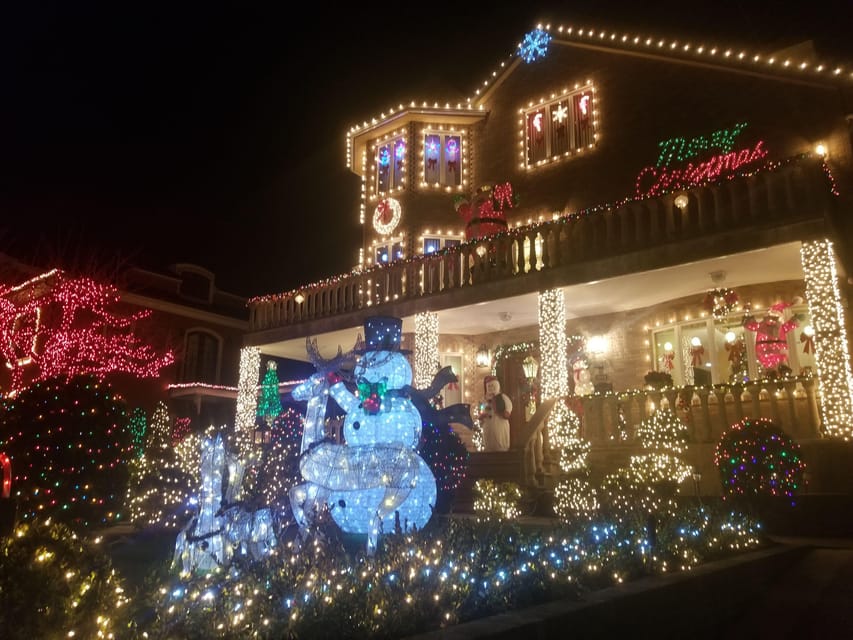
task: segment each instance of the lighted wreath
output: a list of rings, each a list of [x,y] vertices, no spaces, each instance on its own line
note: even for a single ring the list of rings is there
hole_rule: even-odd
[[[717,319],[723,319],[732,312],[739,299],[738,295],[731,288],[716,288],[707,292],[703,300],[703,307]]]
[[[377,204],[373,218],[373,225],[376,231],[384,235],[391,234],[401,220],[401,205],[395,198],[385,198]]]

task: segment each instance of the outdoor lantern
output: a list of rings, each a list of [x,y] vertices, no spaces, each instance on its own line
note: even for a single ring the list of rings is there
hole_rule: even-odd
[[[264,421],[255,428],[253,435],[253,443],[257,446],[265,446],[269,444],[271,440],[271,430]]]
[[[686,209],[689,203],[689,197],[685,194],[680,194],[675,198],[674,203],[676,207],[682,210]]]
[[[298,304],[300,304],[304,302],[305,298],[304,294],[300,291],[294,296],[294,301]]]
[[[538,371],[538,363],[532,356],[528,354],[522,362],[522,367],[525,375],[528,380],[532,380],[536,378]]]
[[[488,350],[485,345],[481,345],[476,353],[475,360],[478,367],[486,367],[490,366],[490,355]]]

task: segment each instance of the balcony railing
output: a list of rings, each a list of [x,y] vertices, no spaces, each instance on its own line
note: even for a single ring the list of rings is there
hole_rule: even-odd
[[[306,287],[301,291],[250,300],[250,330],[257,331],[290,326],[390,303],[444,295],[451,292],[493,283],[520,279],[596,259],[655,249],[669,244],[682,243],[714,234],[779,227],[794,222],[824,217],[828,210],[832,192],[820,159],[801,157],[748,176],[730,180],[716,186],[696,187],[686,192],[690,203],[682,210],[674,205],[676,193],[591,210],[544,223],[518,228],[499,236],[473,241],[427,256],[421,256],[348,274]],[[748,243],[753,234],[739,234],[738,241]],[[530,280],[530,290],[536,290],[537,277]]]

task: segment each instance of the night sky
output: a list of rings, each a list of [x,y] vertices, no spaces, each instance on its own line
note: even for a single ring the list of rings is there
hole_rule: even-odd
[[[215,272],[219,288],[249,296],[277,292],[350,270],[356,259],[362,231],[357,223],[359,180],[345,168],[345,134],[349,127],[404,101],[456,101],[469,95],[538,21],[623,30],[662,37],[705,37],[708,42],[762,50],[757,42],[786,46],[810,37],[826,61],[852,65],[851,2],[785,4],[716,2],[697,7],[689,3],[655,2],[652,10],[641,2],[551,3],[453,3],[399,10],[400,3],[370,3],[370,10],[338,9],[331,2],[303,8],[307,18],[281,3],[190,3],[7,2],[0,14],[0,250],[45,266],[133,263],[162,270],[174,262],[194,262]]]

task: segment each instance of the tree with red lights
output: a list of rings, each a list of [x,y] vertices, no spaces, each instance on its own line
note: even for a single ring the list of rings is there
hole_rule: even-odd
[[[158,350],[145,342],[136,333],[137,323],[151,315],[149,310],[124,314],[116,308],[120,300],[117,288],[86,277],[71,277],[59,270],[53,270],[16,286],[0,285],[0,358],[10,373],[8,384],[9,394],[13,395],[34,384],[54,378],[91,375],[100,380],[113,373],[127,373],[141,378],[158,376],[162,369],[175,361],[170,350]]]

